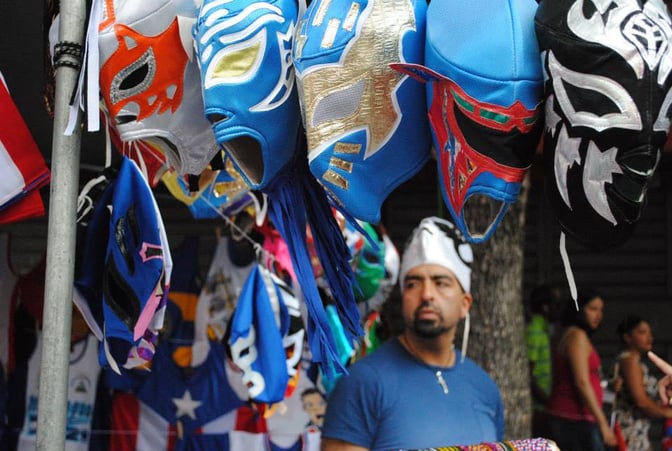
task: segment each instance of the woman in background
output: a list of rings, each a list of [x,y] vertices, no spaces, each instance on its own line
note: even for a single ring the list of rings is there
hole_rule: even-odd
[[[598,293],[591,289],[580,289],[577,298],[578,312],[573,303],[568,303],[563,320],[565,327],[553,349],[552,361],[553,381],[548,407],[550,436],[562,450],[603,451],[605,446],[616,446],[616,438],[602,409],[601,360],[592,343],[590,338],[602,321],[604,301]]]
[[[654,400],[657,396],[656,378],[649,374],[648,368],[642,360],[642,355],[652,349],[653,337],[649,323],[641,317],[634,315],[629,315],[617,326],[617,334],[623,348],[616,361],[617,369],[616,373],[622,378],[622,387],[616,396],[616,402],[614,410],[629,451],[648,451],[652,449],[648,434],[651,424],[651,418],[672,418],[672,408],[663,406]]]

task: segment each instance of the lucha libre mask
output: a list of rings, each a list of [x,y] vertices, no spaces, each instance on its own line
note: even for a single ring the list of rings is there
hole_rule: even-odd
[[[267,187],[291,160],[295,151],[300,125],[299,107],[294,84],[294,73],[291,60],[291,51],[298,10],[296,0],[253,1],[247,0],[204,0],[194,31],[200,65],[206,117],[210,122],[217,141],[225,147],[244,179],[252,189],[261,190]]]
[[[658,163],[670,124],[672,54],[671,49],[672,30],[670,16],[663,0],[593,0],[541,1],[536,17],[537,34],[546,76],[546,128],[544,138],[544,163],[546,191],[562,229],[586,245],[595,249],[604,249],[621,244],[629,237],[644,208],[648,183]]]
[[[393,66],[428,81],[427,96],[430,120],[438,162],[444,200],[455,222],[469,242],[482,242],[490,237],[512,203],[517,199],[526,170],[531,163],[541,129],[539,106],[542,99],[542,75],[533,23],[536,2],[532,0],[500,1],[496,6],[490,0],[462,1],[435,0],[429,4],[427,16],[427,41],[425,49],[425,67],[404,65]],[[483,228],[481,218],[465,217],[465,205],[482,201],[494,207]]]
[[[330,288],[337,294],[349,326],[358,327],[355,309],[347,307],[355,304],[351,291],[352,272],[347,261],[347,251],[332,219],[325,211],[329,206],[325,193],[309,173],[307,162],[298,151],[303,152],[303,139],[292,57],[295,26],[298,16],[298,3],[294,0],[205,0],[201,7],[194,33],[201,71],[206,115],[212,125],[216,139],[231,157],[241,175],[252,189],[268,193],[268,215],[288,246],[296,275],[306,302],[308,315],[313,318],[315,326],[307,329],[315,361],[326,362],[333,355],[334,343],[328,333],[326,320],[306,247],[305,227],[308,223],[314,229],[317,254],[321,260],[330,259],[326,275]]]
[[[355,218],[372,223],[379,223],[381,205],[391,191],[418,172],[428,159],[431,145],[422,85],[415,80],[391,69],[389,63],[409,62],[414,63],[422,62],[427,7],[425,0],[368,0],[357,2],[346,0],[315,0],[309,7],[300,24],[294,54],[294,61],[305,129],[307,134],[310,171],[330,195],[332,201]]]
[[[285,299],[294,297],[285,283],[261,265],[257,265],[250,273],[242,289],[231,321],[229,342],[233,361],[243,372],[242,378],[248,389],[249,397],[256,402],[273,403],[281,401],[284,397],[289,378],[286,348],[290,346],[290,340],[283,342],[283,333],[289,330],[289,315]],[[291,305],[296,307],[296,299],[291,299]],[[292,370],[296,369],[292,360]],[[296,309],[291,310],[296,314]]]
[[[357,283],[359,289],[355,289],[355,296],[358,302],[368,301],[377,291],[380,285],[385,276],[385,243],[381,238],[377,231],[371,224],[359,221],[358,224],[363,233],[349,222],[346,222],[344,233],[346,237],[346,242],[349,246],[352,258],[351,262]]]
[[[117,130],[122,141],[147,140],[160,147],[167,156],[171,165],[181,174],[200,174],[219,149],[205,117],[198,66],[192,56],[193,40],[190,34],[196,11],[191,0],[146,0],[142,1],[106,0],[98,38],[100,54],[100,83],[102,96],[113,127]]]
[[[168,171],[162,176],[161,180],[172,195],[178,200],[187,205],[194,219],[211,219],[235,215],[254,202],[248,186],[235,168],[230,158],[226,156],[223,169],[214,171],[206,168],[199,177],[199,189],[196,193],[190,191],[187,180],[174,171]]]
[[[88,226],[84,243],[82,272],[75,284],[77,290],[75,300],[90,327],[103,342],[103,352],[100,356],[101,364],[119,371],[118,366],[123,364],[127,368],[138,366],[151,360],[154,342],[162,323],[166,297],[172,271],[172,260],[163,223],[152,193],[136,164],[127,158],[123,158],[118,174],[105,190],[98,201]]]

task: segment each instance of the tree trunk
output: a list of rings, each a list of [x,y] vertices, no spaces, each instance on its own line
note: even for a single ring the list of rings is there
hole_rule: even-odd
[[[532,411],[527,358],[524,336],[523,291],[523,255],[525,212],[529,182],[527,177],[518,200],[510,207],[493,235],[482,244],[473,244],[474,262],[472,269],[472,293],[474,300],[471,310],[471,328],[467,354],[493,376],[501,391],[504,403],[506,427],[505,433],[506,439],[517,439],[530,437],[531,415]],[[469,213],[487,212],[488,205],[484,203],[469,206]]]

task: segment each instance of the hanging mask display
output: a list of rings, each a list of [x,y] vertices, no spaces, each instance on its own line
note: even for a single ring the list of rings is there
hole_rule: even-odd
[[[102,349],[99,355],[102,366],[113,368],[117,373],[122,365],[127,368],[139,367],[151,360],[159,330],[162,325],[172,269],[172,260],[163,223],[151,190],[136,165],[129,158],[124,158],[115,179],[108,185],[98,201],[87,228],[82,257],[84,263],[79,277],[75,282],[75,301],[92,331],[102,342]]]
[[[224,146],[243,178],[253,190],[265,189],[292,159],[295,152],[300,125],[299,107],[294,86],[294,73],[291,61],[291,49],[298,12],[298,6],[295,0],[263,1],[237,0],[232,1],[204,0],[194,30],[197,53],[200,63],[205,113],[212,126],[217,142]]]
[[[306,303],[309,320],[308,337],[315,361],[322,362],[328,368],[328,361],[336,359],[335,344],[328,330],[327,318],[318,292],[307,247],[306,226],[313,230],[316,252],[325,269],[325,275],[339,302],[339,312],[343,315],[349,334],[358,334],[360,328],[351,287],[354,276],[348,262],[347,249],[332,216],[328,214],[329,203],[324,191],[310,174],[305,156],[305,138],[301,130],[301,122],[292,57],[295,28],[300,7],[295,0],[256,1],[252,0],[205,0],[201,6],[194,34],[201,71],[206,115],[212,126],[216,139],[232,159],[238,171],[252,190],[261,191],[268,196],[268,216],[287,244],[294,269]]]
[[[443,197],[453,219],[469,242],[482,242],[491,236],[511,204],[517,200],[523,178],[531,163],[541,133],[542,73],[534,31],[534,15],[537,5],[534,0],[502,0],[497,3],[485,0],[474,1],[468,0],[457,1],[437,0],[430,3],[428,10],[425,66],[393,65],[397,69],[410,73],[427,82],[427,99]],[[468,204],[484,202],[492,207],[484,228],[482,218],[469,218]]]
[[[427,120],[423,86],[415,80],[391,69],[389,63],[422,63],[427,5],[424,0],[369,0],[358,2],[347,0],[316,0],[310,4],[299,26],[294,54],[294,61],[305,129],[307,134],[310,171],[329,194],[332,201],[355,218],[372,223],[379,223],[381,204],[394,189],[417,173],[428,160],[431,144]]]
[[[193,55],[193,40],[191,30],[196,14],[194,2],[190,0],[148,0],[142,1],[106,0],[98,37],[100,56],[100,87],[106,110],[122,141],[148,140],[162,149],[172,166],[181,174],[200,174],[219,150],[209,125],[203,114],[203,101],[198,67]]]
[[[598,250],[621,245],[629,237],[645,206],[648,184],[657,166],[670,124],[672,53],[670,45],[672,35],[671,18],[663,0],[627,1],[554,0],[541,2],[536,17],[536,29],[546,77],[546,125],[544,139],[544,168],[547,195],[562,229],[585,245]]]
[[[289,331],[290,318],[285,299],[289,298],[295,316],[298,311],[296,300],[287,286],[276,276],[258,264],[250,273],[242,289],[232,318],[229,342],[233,362],[241,369],[243,381],[248,388],[249,397],[255,402],[266,403],[275,403],[283,400],[289,381],[288,369],[292,369],[292,376],[296,371],[295,361],[290,367],[286,358],[286,348],[290,347],[290,339],[283,341],[283,335]]]

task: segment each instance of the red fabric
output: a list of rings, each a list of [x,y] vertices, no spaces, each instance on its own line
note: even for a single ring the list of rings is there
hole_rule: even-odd
[[[615,451],[627,451],[627,446],[622,430],[618,421],[615,421],[613,428],[613,430],[617,440],[617,444],[615,448]]]
[[[120,392],[115,394],[113,401],[110,425],[111,432],[110,439],[110,449],[116,451],[135,451],[137,440],[137,432],[139,413],[139,402],[133,394]]]
[[[16,166],[23,176],[27,189],[32,190],[48,184],[50,174],[44,159],[29,129],[10,95],[6,86],[0,81],[0,129],[0,140],[8,152]]]
[[[14,203],[10,206],[0,212],[0,225],[12,223],[34,218],[45,216],[45,209],[39,190],[33,190]]]
[[[264,408],[258,404],[256,407],[252,405],[243,405],[237,409],[236,418],[235,430],[239,431],[243,431],[251,433],[267,433],[267,425],[263,413]]]
[[[662,447],[663,451],[672,451],[672,419],[665,419],[664,425],[664,429],[662,443]]]
[[[44,216],[45,212],[44,206],[38,190],[50,182],[50,173],[43,157],[31,133],[2,80],[0,81],[0,152],[11,160],[6,168],[0,167],[0,174],[5,170],[15,174],[17,170],[21,175],[22,181],[11,178],[6,188],[0,195],[0,225],[35,217]]]
[[[548,406],[548,412],[552,415],[570,420],[595,422],[595,419],[586,405],[582,402],[581,397],[575,385],[567,357],[554,352],[552,361],[553,375],[553,386],[551,395]],[[601,364],[600,358],[593,347],[589,356],[588,360],[590,383],[596,395],[598,403],[602,405],[603,397],[599,371]]]
[[[21,276],[17,282],[16,287],[18,299],[30,316],[38,323],[38,326],[41,330],[42,322],[44,299],[46,260],[46,253],[44,253],[39,263],[27,273]]]

